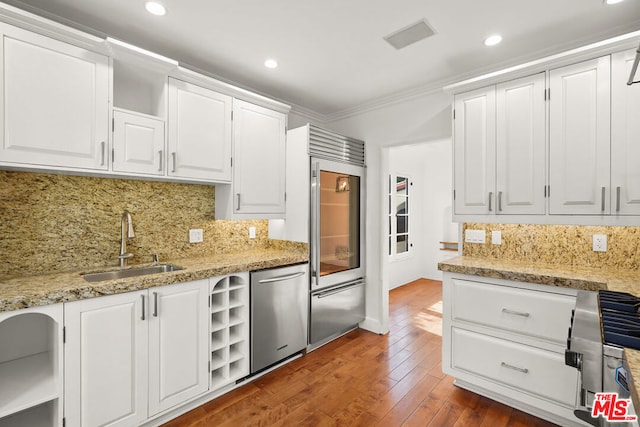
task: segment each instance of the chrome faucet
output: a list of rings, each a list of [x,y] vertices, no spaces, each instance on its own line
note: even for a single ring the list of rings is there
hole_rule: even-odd
[[[127,259],[133,257],[132,253],[127,252],[126,242],[127,238],[131,238],[135,237],[132,221],[131,214],[125,210],[121,217],[121,243],[119,259],[119,266],[122,268],[126,267],[127,263]]]

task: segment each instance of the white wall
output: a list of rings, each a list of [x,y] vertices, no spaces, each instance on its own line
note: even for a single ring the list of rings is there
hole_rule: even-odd
[[[452,191],[453,187],[452,176],[452,142],[450,138],[423,145],[425,170],[424,193],[423,191],[425,209],[423,219],[425,232],[423,237],[424,243],[424,264],[423,277],[436,280],[442,280],[442,272],[437,269],[437,263],[445,259],[457,256],[456,252],[441,251],[439,241],[458,241],[458,224],[452,222]]]
[[[428,141],[440,140],[451,137],[451,96],[443,92],[439,91],[414,97],[403,102],[375,108],[347,117],[320,124],[324,127],[349,136],[361,139],[366,142],[367,170],[367,234],[366,239],[367,299],[366,306],[367,318],[361,326],[374,332],[385,333],[389,331],[388,318],[388,264],[384,244],[386,237],[384,216],[386,211],[383,202],[386,198],[385,175],[388,170],[388,158],[382,156],[383,148],[388,147]]]
[[[441,251],[439,241],[457,241],[458,226],[451,221],[452,161],[452,153],[451,138],[431,142],[388,148],[389,170],[391,174],[406,174],[411,176],[413,183],[410,194],[410,236],[413,246],[408,257],[389,260],[388,276],[389,290],[419,278],[442,280],[442,274],[437,268],[437,262],[457,255],[457,253]]]

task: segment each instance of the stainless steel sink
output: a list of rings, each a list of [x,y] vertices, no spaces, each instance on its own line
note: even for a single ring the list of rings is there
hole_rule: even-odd
[[[171,264],[160,264],[151,266],[109,271],[85,274],[82,277],[89,282],[96,282],[126,278],[152,274],[162,273],[182,270],[184,268]]]

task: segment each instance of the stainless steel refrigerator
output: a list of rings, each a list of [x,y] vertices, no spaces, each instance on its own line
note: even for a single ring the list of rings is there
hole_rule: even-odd
[[[311,125],[307,125],[287,132],[287,218],[284,222],[270,221],[270,237],[309,242],[310,254],[309,313],[309,349],[315,348],[356,327],[365,317],[365,171],[364,142],[336,134]]]

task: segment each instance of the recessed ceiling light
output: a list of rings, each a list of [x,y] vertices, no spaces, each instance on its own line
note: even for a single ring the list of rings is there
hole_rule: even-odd
[[[166,13],[166,9],[162,4],[152,1],[150,1],[145,3],[145,7],[148,12],[154,15],[161,16],[165,15]]]
[[[264,66],[268,68],[273,69],[278,67],[278,62],[274,59],[268,59],[264,61]]]
[[[610,5],[620,3],[625,0],[604,0],[607,5]]]
[[[497,35],[492,35],[488,37],[484,40],[484,44],[487,46],[493,46],[498,44],[502,41],[502,37],[501,36],[496,34]]]

